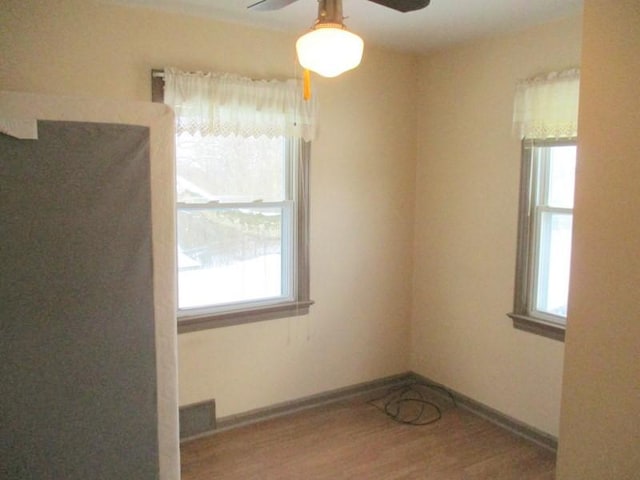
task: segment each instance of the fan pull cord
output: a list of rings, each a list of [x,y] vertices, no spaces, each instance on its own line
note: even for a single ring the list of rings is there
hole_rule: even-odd
[[[303,97],[305,101],[307,101],[311,99],[311,75],[309,70],[308,69],[304,69],[303,74]]]

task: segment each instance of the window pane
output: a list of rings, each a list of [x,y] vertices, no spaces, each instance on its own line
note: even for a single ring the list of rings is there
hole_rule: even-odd
[[[572,223],[572,215],[552,212],[542,212],[539,245],[539,253],[537,274],[536,302],[535,303],[537,311],[559,316],[566,317],[567,311],[570,270]]]
[[[286,198],[286,184],[285,180],[286,142],[283,137],[269,138],[263,136],[258,138],[231,136],[224,137],[181,134],[177,139],[176,151],[177,183],[177,202],[195,202],[204,203],[210,201],[235,202],[244,202],[257,200],[270,201],[280,201]]]
[[[573,208],[576,160],[576,146],[555,146],[549,148],[549,183],[548,204],[549,206],[565,208]]]
[[[186,309],[267,299],[289,295],[283,289],[289,269],[284,249],[289,240],[283,236],[283,225],[289,223],[292,209],[288,204],[280,208],[269,207],[222,209],[178,209],[178,225],[179,309]]]

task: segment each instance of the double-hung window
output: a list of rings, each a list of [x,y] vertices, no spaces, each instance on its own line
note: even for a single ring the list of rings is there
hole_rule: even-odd
[[[514,119],[523,139],[518,237],[514,309],[509,315],[513,319],[514,327],[560,340],[564,339],[564,331],[566,326],[569,294],[574,192],[577,148],[576,144],[579,74],[577,69],[543,76],[521,83],[518,88],[514,113]]]
[[[510,315],[519,327],[527,329],[546,329],[548,333],[554,332],[558,337],[566,324],[569,288],[574,189],[576,158],[576,143],[574,139],[558,140],[524,140],[523,146],[518,253],[514,312]]]
[[[180,72],[167,68],[164,73],[164,101],[174,108],[176,115],[176,181],[178,325],[181,332],[307,313],[312,302],[309,297],[308,238],[309,201],[308,178],[312,105],[304,104],[296,83],[256,81],[235,76]]]

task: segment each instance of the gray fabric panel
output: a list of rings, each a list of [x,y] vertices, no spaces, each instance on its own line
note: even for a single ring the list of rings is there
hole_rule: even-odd
[[[0,478],[21,479],[154,479],[158,478],[157,405],[153,303],[149,160],[149,130],[145,127],[109,124],[39,121],[39,140],[17,140],[0,134],[0,433]]]

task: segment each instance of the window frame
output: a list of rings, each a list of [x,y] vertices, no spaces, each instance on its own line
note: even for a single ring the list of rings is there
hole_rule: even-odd
[[[204,309],[194,309],[190,312],[177,310],[176,314],[178,334],[268,320],[305,315],[309,313],[309,308],[314,302],[310,297],[309,248],[309,219],[310,213],[309,190],[311,142],[289,137],[285,139],[286,143],[286,155],[291,156],[291,162],[287,162],[293,172],[286,188],[291,189],[295,224],[293,231],[292,286],[291,291],[292,299],[246,302],[246,308],[240,307],[226,310],[210,311]],[[164,91],[163,70],[154,69],[151,73],[152,102],[164,103]],[[179,204],[176,198],[174,206],[177,215]],[[176,288],[178,279],[176,271]],[[177,224],[175,232],[177,238]]]
[[[557,139],[526,139],[522,140],[520,188],[516,267],[513,312],[506,314],[512,319],[514,328],[564,342],[566,326],[566,318],[542,312],[536,311],[534,303],[536,298],[535,287],[537,280],[534,276],[534,265],[539,259],[538,235],[534,233],[541,227],[536,224],[536,214],[534,210],[538,203],[533,198],[534,193],[538,193],[538,187],[534,169],[534,153],[536,147],[567,146],[577,146],[577,137]],[[550,207],[542,206],[539,210],[553,210],[563,214],[573,213],[573,209]],[[545,175],[545,182],[549,179]]]

